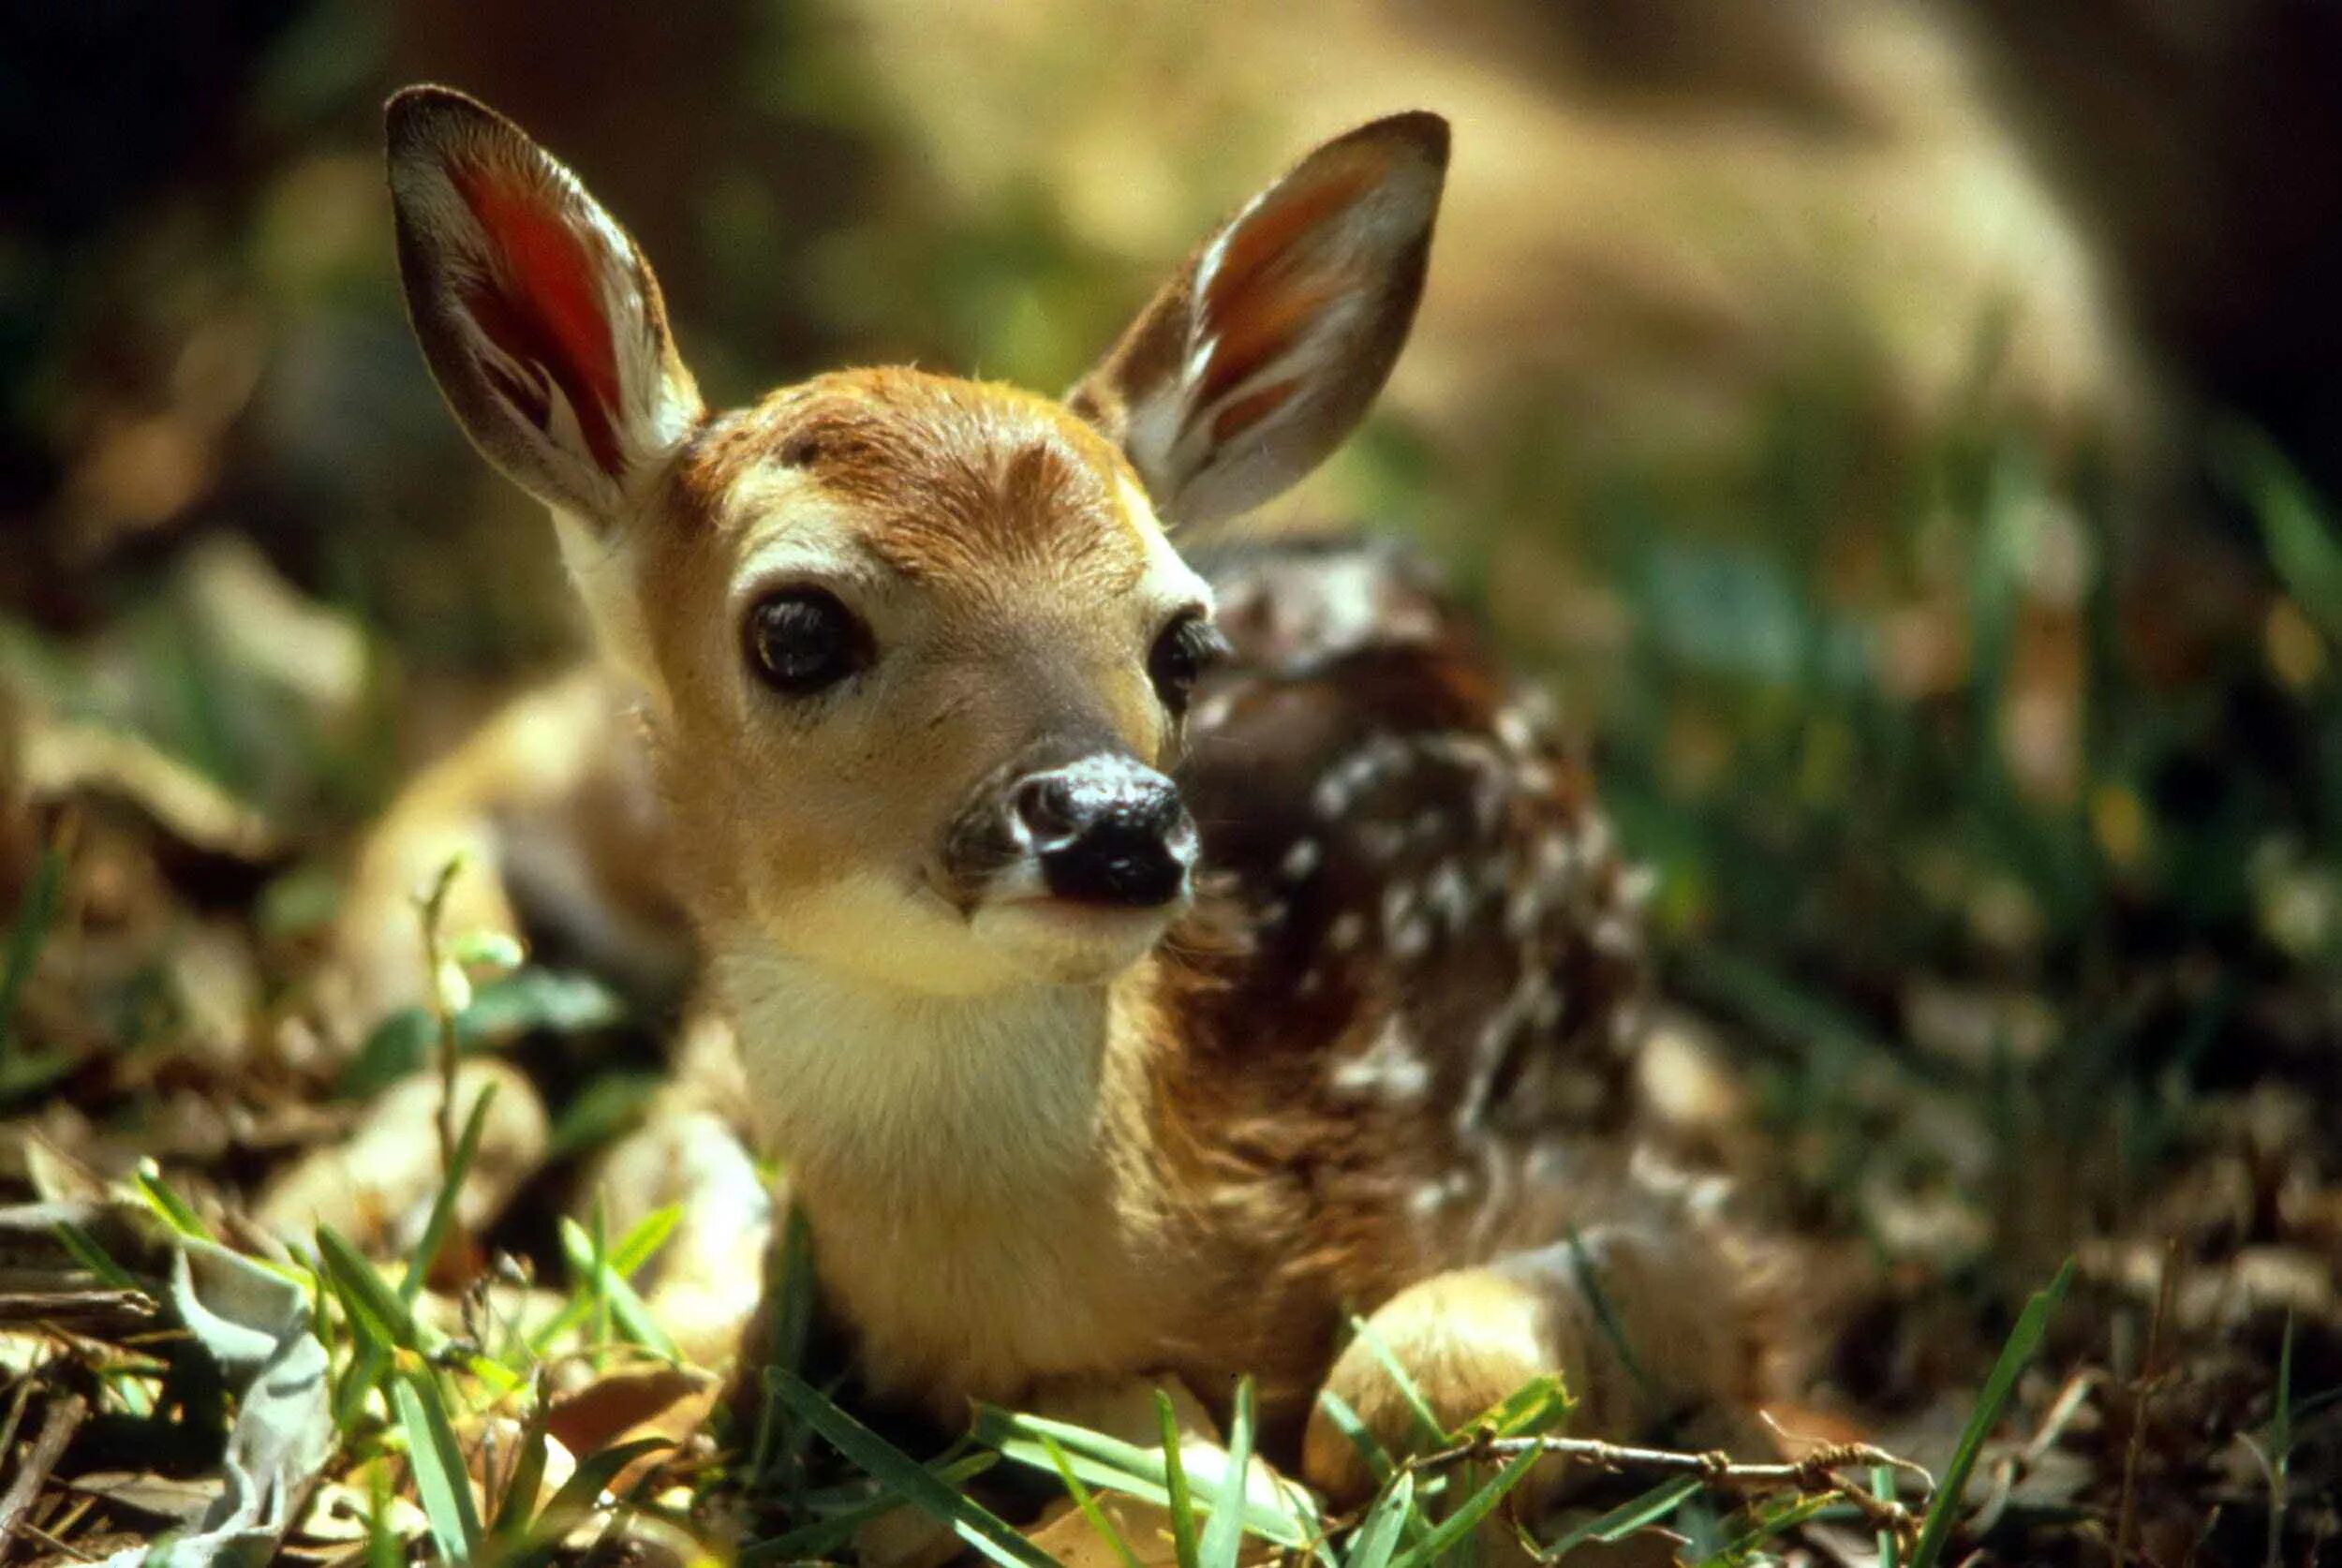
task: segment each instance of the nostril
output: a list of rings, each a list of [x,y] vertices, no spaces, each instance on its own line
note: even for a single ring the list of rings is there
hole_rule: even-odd
[[[1089,815],[1075,832],[1039,857],[1045,880],[1054,895],[1081,901],[1134,908],[1153,908],[1180,896],[1195,859],[1194,830],[1175,791],[1165,791],[1160,800],[1153,794],[1125,796],[1110,808]]]
[[[1071,781],[1061,773],[1054,772],[1030,777],[1016,788],[1014,797],[1015,815],[1040,850],[1066,840],[1078,828],[1078,804]]]
[[[1057,896],[1083,902],[1134,908],[1152,908],[1170,902],[1183,891],[1191,863],[1189,857],[1175,853],[1160,835],[1135,833],[1125,827],[1104,827],[1086,833],[1064,849],[1043,855],[1040,863],[1046,886]]]

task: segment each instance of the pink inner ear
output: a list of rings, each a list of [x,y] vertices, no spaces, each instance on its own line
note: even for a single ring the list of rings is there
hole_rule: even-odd
[[[1286,348],[1357,278],[1351,268],[1329,274],[1322,267],[1296,266],[1321,241],[1325,230],[1374,187],[1375,169],[1347,166],[1327,171],[1297,190],[1284,190],[1246,217],[1228,237],[1203,302],[1203,311],[1218,341],[1198,394],[1206,402],[1235,387]]]
[[[492,244],[493,275],[467,288],[464,306],[497,348],[517,360],[542,365],[572,407],[593,458],[605,472],[616,475],[621,458],[613,420],[620,400],[614,334],[597,279],[600,269],[592,243],[556,209],[541,184],[525,175],[513,177],[473,165],[451,170],[455,185]],[[551,407],[537,390],[517,384],[485,366],[515,407],[545,429]]]
[[[1216,442],[1226,442],[1279,411],[1302,387],[1298,377],[1277,382],[1232,402],[1214,418],[1210,436]]]

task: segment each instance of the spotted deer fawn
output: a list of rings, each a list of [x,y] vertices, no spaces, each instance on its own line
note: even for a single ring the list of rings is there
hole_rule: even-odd
[[[1449,145],[1444,120],[1402,112],[1325,143],[1214,232],[1065,399],[899,367],[825,374],[734,412],[706,409],[678,353],[645,256],[568,170],[505,119],[456,92],[420,86],[389,105],[389,159],[401,268],[415,329],[446,399],[487,459],[551,509],[561,554],[640,734],[614,724],[659,802],[657,877],[689,913],[708,982],[735,1024],[757,1122],[808,1226],[819,1288],[874,1393],[956,1419],[971,1398],[1041,1405],[1112,1380],[1176,1377],[1210,1401],[1254,1374],[1269,1440],[1333,1492],[1354,1493],[1366,1473],[1315,1398],[1328,1387],[1394,1447],[1411,1441],[1408,1403],[1346,1315],[1360,1312],[1444,1420],[1460,1423],[1545,1371],[1566,1380],[1582,1430],[1623,1436],[1699,1403],[1745,1407],[1761,1364],[1738,1248],[1698,1205],[1634,1159],[1638,938],[1633,888],[1580,766],[1519,701],[1436,587],[1388,550],[1330,542],[1238,544],[1191,565],[1171,536],[1244,513],[1310,471],[1358,422],[1399,354],[1422,287]]]

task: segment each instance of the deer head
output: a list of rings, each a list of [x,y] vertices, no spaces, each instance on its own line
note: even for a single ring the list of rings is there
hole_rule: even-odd
[[[609,659],[638,688],[697,914],[718,946],[749,943],[826,969],[926,995],[1107,979],[1149,951],[1189,897],[1196,834],[1171,778],[1188,692],[1217,647],[1209,589],[1170,543],[1169,525],[1208,523],[1254,507],[1312,468],[1354,426],[1393,364],[1418,300],[1447,151],[1445,122],[1418,112],[1378,121],[1325,144],[1213,233],[1066,399],[897,368],[823,375],[734,412],[709,412],[678,354],[652,271],[637,245],[567,170],[509,122],[460,93],[418,86],[389,104],[389,157],[402,276],[416,331],[449,405],[489,462],[552,509],[564,557]]]

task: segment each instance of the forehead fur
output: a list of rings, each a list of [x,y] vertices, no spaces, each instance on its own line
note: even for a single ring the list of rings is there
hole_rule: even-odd
[[[778,392],[755,407],[711,421],[685,450],[676,478],[694,511],[711,518],[724,515],[726,497],[749,477],[778,466],[808,473],[827,494],[850,505],[868,549],[912,581],[965,580],[986,567],[1011,563],[1127,586],[1145,571],[1152,517],[1133,515],[1123,497],[1137,493],[1134,478],[1118,449],[1060,404],[1022,390],[899,369],[837,372]]]

